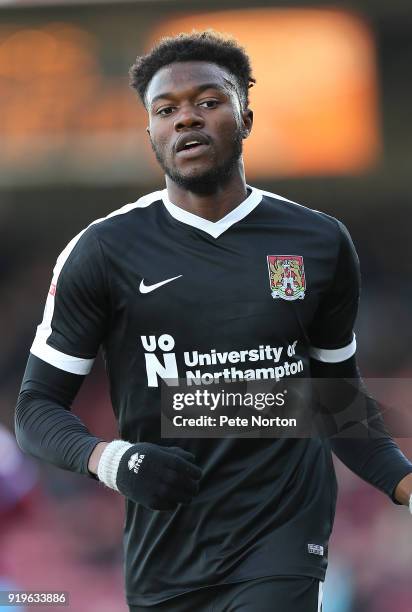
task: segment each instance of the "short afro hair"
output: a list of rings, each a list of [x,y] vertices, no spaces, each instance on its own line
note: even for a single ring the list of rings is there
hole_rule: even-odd
[[[129,74],[131,87],[136,90],[145,106],[145,93],[152,78],[159,69],[176,62],[197,61],[212,62],[224,68],[235,77],[239,88],[239,93],[243,107],[247,108],[249,102],[248,95],[249,88],[256,82],[252,75],[250,60],[244,49],[238,43],[235,39],[223,35],[210,29],[201,32],[181,33],[173,37],[165,37],[146,55],[138,56],[135,63],[130,69]]]

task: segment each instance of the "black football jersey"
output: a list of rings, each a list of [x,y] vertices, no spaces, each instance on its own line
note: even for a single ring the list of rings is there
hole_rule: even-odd
[[[162,438],[160,412],[162,384],[179,378],[195,389],[199,379],[210,386],[229,378],[251,380],[310,377],[310,358],[330,363],[344,361],[356,352],[353,328],[359,297],[359,263],[348,232],[335,218],[250,186],[248,198],[218,222],[211,222],[186,211],[170,201],[166,190],[149,194],[88,226],[68,244],[57,260],[43,318],[30,351],[40,359],[66,372],[87,375],[101,346],[109,378],[112,403],[121,438],[133,443],[142,441],[184,448],[193,453],[203,471],[200,492],[190,505],[168,512],[152,511],[126,500],[125,542],[126,594],[130,605],[149,605],[204,586],[272,575],[307,575],[323,580],[327,563],[328,540],[332,527],[336,498],[336,483],[328,441],[319,437],[294,438],[190,437]]]

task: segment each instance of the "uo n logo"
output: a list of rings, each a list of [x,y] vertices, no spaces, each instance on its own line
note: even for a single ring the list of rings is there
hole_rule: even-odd
[[[141,336],[142,344],[146,352],[145,359],[147,378],[149,387],[159,387],[159,376],[169,386],[179,386],[178,373],[175,353],[171,352],[175,345],[174,338],[168,334],[162,334],[157,340],[155,336]],[[163,352],[163,362],[154,354],[157,348]]]

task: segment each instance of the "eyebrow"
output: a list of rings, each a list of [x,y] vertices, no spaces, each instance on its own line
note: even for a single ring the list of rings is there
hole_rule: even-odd
[[[216,89],[225,92],[225,88],[220,84],[216,83],[207,83],[196,87],[196,94],[202,93],[204,91],[208,89]],[[174,99],[176,95],[172,92],[164,92],[153,97],[151,101],[151,106],[160,99],[167,99],[165,98]],[[224,80],[233,87],[229,80]]]

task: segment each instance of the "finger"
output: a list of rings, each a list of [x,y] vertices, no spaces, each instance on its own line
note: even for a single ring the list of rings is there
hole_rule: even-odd
[[[180,495],[181,494],[186,494],[192,496],[197,495],[199,491],[199,481],[192,479],[186,475],[169,469],[164,469],[162,476],[163,480],[163,484],[167,487],[168,491],[167,495],[169,496],[171,493],[175,492]]]
[[[169,497],[170,501],[173,501],[173,503],[178,504],[182,504],[186,505],[190,504],[194,496],[194,495],[182,490],[180,491],[175,490]]]
[[[172,469],[180,474],[186,474],[191,478],[195,480],[200,480],[202,476],[202,471],[200,467],[193,463],[187,461],[181,457],[175,456],[173,461],[168,465],[169,469]]]

